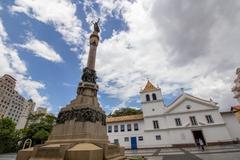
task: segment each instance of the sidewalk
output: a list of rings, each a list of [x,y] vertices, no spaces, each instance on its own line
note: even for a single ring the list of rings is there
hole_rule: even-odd
[[[156,160],[154,159],[162,160],[160,159],[167,160],[175,159],[178,160],[184,159],[195,160],[215,160],[213,159],[220,160],[239,160],[240,158],[240,145],[238,144],[232,144],[230,145],[209,146],[205,147],[206,150],[203,152],[197,148],[196,147],[192,148],[170,148],[150,149],[141,149],[133,151],[131,150],[126,150],[125,153],[127,157],[142,156],[143,156],[150,160]]]

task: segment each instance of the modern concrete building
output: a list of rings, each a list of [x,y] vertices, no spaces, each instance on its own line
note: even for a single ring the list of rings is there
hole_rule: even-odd
[[[22,96],[15,90],[16,82],[16,80],[11,76],[7,74],[6,74],[0,78],[0,112],[3,117],[8,117],[12,119],[17,125],[17,129],[19,129],[24,128],[24,127],[26,123],[26,119],[29,113],[34,109],[35,105],[35,103],[30,99],[31,100],[27,100]]]
[[[47,114],[47,108],[42,107],[38,107],[34,113],[39,114]]]
[[[235,83],[232,89],[233,92],[235,96],[233,97],[237,99],[240,104],[240,68],[237,68],[236,71],[236,80],[235,78],[234,83]]]
[[[47,112],[47,108],[41,107],[39,107],[35,110],[37,111],[30,111],[32,112],[28,113],[28,117],[29,117],[27,121],[25,126],[27,127],[32,124],[34,123],[38,123],[42,120],[40,119],[50,114]]]
[[[107,119],[107,129],[110,142],[118,143],[126,148],[148,148],[163,147],[180,146],[195,145],[195,141],[200,138],[208,145],[220,143],[229,143],[238,138],[240,138],[240,126],[238,129],[232,130],[232,120],[234,123],[237,121],[233,114],[224,114],[224,119],[219,110],[219,108],[216,103],[211,100],[205,100],[183,92],[173,103],[168,106],[164,106],[161,89],[156,87],[149,81],[148,81],[146,86],[140,93],[143,114],[130,116],[116,117],[111,117]]]

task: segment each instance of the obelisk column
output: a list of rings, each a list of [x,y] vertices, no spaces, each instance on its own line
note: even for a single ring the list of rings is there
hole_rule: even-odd
[[[82,78],[82,82],[80,82],[77,90],[77,95],[78,95],[82,94],[84,90],[85,90],[91,86],[92,89],[90,90],[93,90],[95,96],[97,94],[98,86],[96,83],[96,80],[97,78],[95,69],[96,53],[99,40],[99,38],[98,33],[100,32],[99,25],[98,27],[99,19],[98,21],[94,23],[94,30],[90,36],[90,47],[88,56],[87,65],[83,70]],[[85,84],[89,85],[88,86],[87,88]]]
[[[98,24],[99,22],[99,18],[98,21],[94,23],[94,30],[92,34],[90,36],[90,48],[88,58],[87,64],[87,68],[92,69],[90,70],[95,70],[95,64],[96,56],[96,52],[99,40],[99,38],[98,34],[100,31]]]
[[[95,64],[96,56],[96,52],[98,44],[99,38],[98,33],[99,32],[95,31],[91,34],[90,39],[90,48],[88,58],[87,64],[87,68],[92,69],[90,70],[95,70]]]

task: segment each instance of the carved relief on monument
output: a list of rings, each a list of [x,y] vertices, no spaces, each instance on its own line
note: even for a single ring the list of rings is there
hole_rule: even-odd
[[[90,108],[82,108],[80,109],[73,109],[69,111],[61,111],[58,115],[57,120],[57,124],[60,124],[65,122],[66,121],[73,120],[81,122],[91,122],[95,123],[99,121],[103,125],[105,126],[106,124],[106,116],[105,114]]]
[[[89,82],[97,84],[96,83],[96,78],[97,80],[96,71],[86,67],[86,68],[83,69],[82,81],[85,82]]]

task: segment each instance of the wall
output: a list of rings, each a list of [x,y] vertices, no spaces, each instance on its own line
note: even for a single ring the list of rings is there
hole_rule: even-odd
[[[237,140],[235,139],[238,138],[240,139],[240,124],[238,120],[236,118],[232,112],[225,112],[221,114],[226,124],[227,130],[228,128],[229,133],[233,140]]]
[[[118,139],[120,145],[125,147],[126,148],[131,148],[131,137],[136,137],[137,139],[137,145],[140,146],[144,146],[145,138],[144,134],[143,121],[131,121],[129,122],[108,123],[107,126],[107,130],[109,125],[113,126],[112,127],[112,132],[110,133],[107,132],[109,139],[110,142],[113,143],[114,143],[114,139]],[[138,131],[134,131],[134,123],[138,123],[138,127],[139,129]],[[120,125],[121,125],[124,124],[125,126],[125,131],[123,132],[120,131]],[[131,124],[132,128],[132,131],[127,131],[127,124]],[[118,125],[118,132],[114,132],[114,125]],[[139,141],[138,138],[139,136],[143,136],[143,141]],[[127,142],[124,141],[124,139],[125,137],[129,137],[129,141]]]

